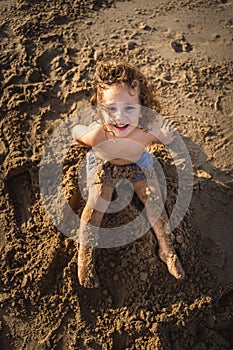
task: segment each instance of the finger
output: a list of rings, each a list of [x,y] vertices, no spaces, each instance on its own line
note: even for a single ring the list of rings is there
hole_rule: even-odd
[[[177,131],[177,129],[173,121],[167,120],[169,119],[164,119],[162,123],[162,128],[164,129],[168,129],[170,131]]]
[[[165,119],[165,117],[162,121],[162,125],[161,126],[162,128],[166,128],[168,123],[168,119]]]
[[[169,121],[168,126],[170,130],[177,131],[177,129],[175,123],[173,121]]]

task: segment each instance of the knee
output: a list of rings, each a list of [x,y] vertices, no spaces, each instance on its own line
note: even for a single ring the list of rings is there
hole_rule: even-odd
[[[141,202],[145,205],[147,201],[148,197],[148,193],[147,192],[146,187],[140,186],[140,187],[137,185],[138,186],[134,186],[134,190]]]
[[[110,202],[111,198],[111,197],[104,196],[103,194],[93,190],[92,189],[89,193],[87,203],[87,205],[96,210],[105,212]]]
[[[147,192],[140,192],[142,193],[137,193],[138,196],[141,201],[144,205],[146,205],[148,197],[149,196],[145,193]]]

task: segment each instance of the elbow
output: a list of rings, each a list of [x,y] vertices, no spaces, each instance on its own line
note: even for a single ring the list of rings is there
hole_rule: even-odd
[[[74,141],[78,140],[77,139],[75,131],[75,126],[72,131],[72,134],[71,134]]]
[[[78,141],[80,136],[80,127],[81,126],[77,125],[72,129],[72,137],[74,141]]]

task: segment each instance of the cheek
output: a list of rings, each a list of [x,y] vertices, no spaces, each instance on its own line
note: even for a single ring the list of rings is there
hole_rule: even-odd
[[[138,108],[135,112],[134,117],[138,119],[142,117],[142,113],[141,108]]]

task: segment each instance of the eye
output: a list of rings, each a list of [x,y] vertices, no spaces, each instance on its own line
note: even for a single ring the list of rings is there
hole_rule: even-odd
[[[127,112],[131,112],[135,111],[136,107],[135,109],[135,106],[131,105],[129,105],[125,107],[125,111]]]
[[[114,113],[118,110],[117,109],[116,107],[112,105],[113,106],[107,106],[107,108],[108,112],[113,113]]]

